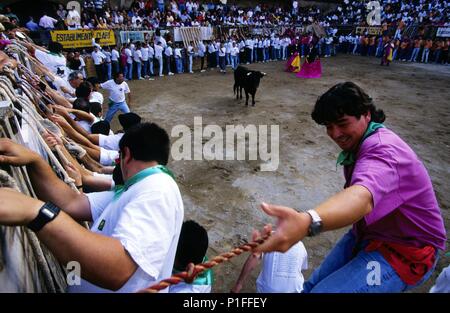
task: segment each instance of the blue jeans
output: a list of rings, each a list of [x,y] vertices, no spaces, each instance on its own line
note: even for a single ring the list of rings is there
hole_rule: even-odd
[[[390,265],[378,251],[366,252],[363,249],[353,258],[353,249],[356,243],[356,238],[351,230],[343,236],[327,256],[320,266],[312,273],[309,279],[304,285],[303,293],[335,293],[346,292],[348,293],[361,292],[381,293],[386,292],[402,292],[411,289],[424,283],[431,275],[436,265],[438,258],[437,252],[434,265],[416,285],[412,286],[405,284]],[[378,262],[380,271],[380,284],[368,285],[373,269],[369,263],[373,261]],[[367,242],[364,242],[361,247],[366,247]]]
[[[141,71],[142,67],[141,62],[135,62],[137,70],[137,78],[140,79],[141,77]]]
[[[111,80],[112,78],[112,64],[110,63],[106,63],[107,75],[107,80]]]
[[[126,75],[127,73],[126,77],[128,80],[132,80],[133,78],[133,63],[127,63],[127,71]]]
[[[159,76],[162,76],[163,70],[163,59],[164,58],[160,57],[155,58],[157,59],[159,67]]]
[[[192,68],[193,64],[193,56],[192,54],[188,56],[188,69],[189,73],[193,72]]]
[[[236,69],[237,67],[238,62],[237,57],[238,56],[231,56],[231,64],[233,69]]]
[[[147,73],[150,77],[150,75],[154,75],[154,66],[153,61],[154,63],[154,58],[149,58],[148,63],[148,68]]]
[[[176,68],[176,72],[179,73],[177,74],[182,73],[182,62],[181,58],[175,58]]]
[[[106,115],[105,120],[109,122],[110,123],[114,116],[116,112],[120,110],[120,111],[124,113],[128,113],[131,111],[130,110],[126,102],[126,101],[115,103],[110,100],[109,101],[109,108]]]
[[[148,65],[149,61],[148,60],[146,61],[141,62],[142,64],[142,72],[141,70],[143,77],[145,77],[149,75],[148,72]]]
[[[416,62],[417,57],[420,50],[420,48],[414,48],[410,59],[409,61],[412,62],[412,61]]]

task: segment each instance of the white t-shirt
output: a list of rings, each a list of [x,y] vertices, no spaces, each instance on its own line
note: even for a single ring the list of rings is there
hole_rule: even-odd
[[[91,129],[91,125],[92,127],[93,123],[91,123],[85,120],[79,120],[77,121],[76,121],[78,125],[82,127],[86,132],[90,134],[92,133]]]
[[[430,293],[450,293],[450,265],[445,268],[442,271],[439,275],[435,282],[435,285],[430,289]]]
[[[141,51],[142,59],[144,61],[148,61],[149,55],[149,48],[147,47],[142,47],[140,51]]]
[[[104,99],[103,95],[99,92],[97,91],[93,91],[90,96],[90,100],[88,101],[93,102],[97,102],[101,104],[103,104]]]
[[[91,54],[93,61],[95,65],[100,65],[106,58],[105,53],[104,55],[101,51],[95,52],[94,50]]]
[[[99,146],[106,149],[110,150],[119,151],[119,143],[121,138],[123,137],[124,133],[120,133],[116,134],[107,136],[100,134],[99,135]]]
[[[42,51],[38,49],[35,49],[35,57],[43,64],[54,74],[55,74],[60,77],[67,80],[67,78],[69,74],[69,70],[66,65],[66,59],[63,55],[59,55],[51,53],[47,53]]]
[[[301,271],[307,269],[307,252],[302,242],[300,241],[284,253],[277,252],[263,253],[263,260],[262,269],[256,281],[257,289],[257,293],[300,293],[303,289],[304,278]]]
[[[118,51],[116,49],[112,49],[111,54],[111,60],[115,62],[119,60],[120,56]]]
[[[54,81],[53,82],[53,83],[57,90],[58,91],[63,95],[63,97],[67,99],[71,102],[72,102],[76,99],[75,94],[75,88],[73,88],[67,80],[63,79],[58,76],[56,76]],[[63,92],[61,89],[61,87],[63,87],[67,89],[70,93]]]
[[[109,91],[109,98],[112,102],[117,103],[124,102],[125,100],[125,95],[126,93],[130,93],[130,90],[128,85],[124,80],[121,84],[117,84],[114,80],[109,80],[104,83],[100,84],[101,88],[102,88]]]
[[[124,51],[126,56],[127,56],[127,63],[129,64],[133,63],[132,53],[130,49],[128,48],[127,47]]]
[[[154,47],[155,53],[155,58],[162,58],[163,50],[164,50],[162,46],[158,45],[155,45],[155,49]]]
[[[135,50],[133,54],[133,57],[134,61],[140,63],[142,58],[142,54],[140,50]]]
[[[183,204],[178,186],[171,177],[163,173],[159,173],[147,177],[133,185],[118,198],[114,201],[114,191],[91,193],[86,195],[90,203],[90,207],[93,220],[91,231],[119,240],[138,266],[137,270],[124,285],[116,292],[135,292],[148,287],[161,280],[171,276],[179,237],[184,216]],[[68,287],[68,292],[111,292],[81,279],[81,285]]]
[[[101,147],[100,148],[100,164],[106,166],[110,166],[114,164],[115,162],[115,160],[119,158],[119,152],[116,150],[108,150]]]

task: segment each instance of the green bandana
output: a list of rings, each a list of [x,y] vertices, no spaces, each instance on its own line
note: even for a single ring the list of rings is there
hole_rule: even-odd
[[[206,269],[206,270],[199,274],[197,276],[191,284],[194,285],[211,285],[212,287],[213,281],[213,271],[210,269]],[[174,269],[172,274],[176,274],[181,272],[183,272],[176,269]],[[205,256],[202,262],[203,263],[207,262],[208,260],[209,259]]]
[[[164,173],[175,179],[173,174],[169,169],[162,165],[157,165],[143,170],[139,172],[127,180],[124,185],[120,185],[116,186],[114,190],[115,194],[114,196],[114,200],[116,200],[120,197],[122,193],[128,190],[131,186],[149,176],[159,173]]]
[[[345,166],[352,165],[355,163],[356,159],[356,153],[352,151],[342,151],[339,155],[337,159],[337,165],[341,165]],[[368,127],[361,140],[360,144],[369,136],[378,129],[380,128],[384,128],[385,127],[382,123],[370,122]]]

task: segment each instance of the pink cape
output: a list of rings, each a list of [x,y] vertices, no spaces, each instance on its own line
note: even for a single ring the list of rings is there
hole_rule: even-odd
[[[303,64],[300,71],[295,75],[300,78],[308,78],[306,79],[313,78],[321,78],[322,70],[320,60],[318,57],[314,62],[310,63],[309,64],[306,60]]]

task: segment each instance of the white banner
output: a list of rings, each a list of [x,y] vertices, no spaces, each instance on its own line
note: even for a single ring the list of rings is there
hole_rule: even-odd
[[[439,27],[437,31],[437,32],[436,36],[439,37],[450,37],[450,27]]]
[[[211,40],[213,35],[213,28],[211,27],[200,27],[201,31],[201,40]],[[175,27],[177,28],[174,28],[174,40],[175,42],[179,42],[182,41],[182,37],[180,32],[180,28],[179,27]]]

